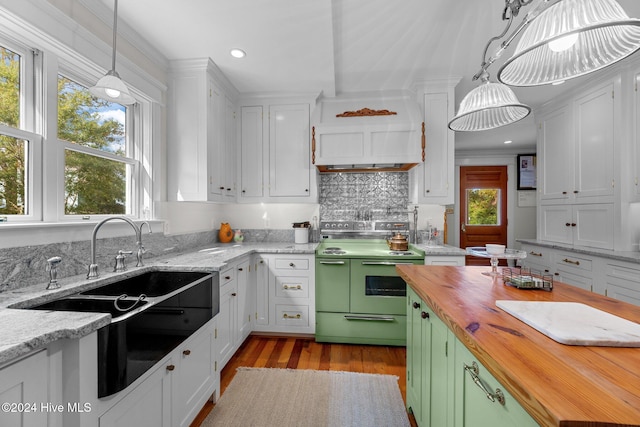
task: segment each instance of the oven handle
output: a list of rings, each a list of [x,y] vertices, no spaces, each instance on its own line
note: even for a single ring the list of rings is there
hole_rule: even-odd
[[[323,260],[319,261],[320,264],[329,265],[343,265],[346,263],[343,261],[321,261]]]
[[[390,316],[375,316],[369,315],[365,316],[351,315],[346,315],[343,317],[347,320],[354,320],[375,321],[382,321],[391,322],[395,321],[395,318]]]
[[[386,266],[405,265],[413,265],[413,263],[401,262],[381,261],[364,261],[363,260],[362,265],[381,265]]]

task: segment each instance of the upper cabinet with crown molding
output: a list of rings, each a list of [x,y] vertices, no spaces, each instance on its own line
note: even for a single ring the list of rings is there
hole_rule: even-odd
[[[236,153],[235,148],[236,124],[234,99],[234,90],[220,71],[210,59],[184,60],[172,61],[170,72],[170,84],[168,98],[167,178],[168,196],[169,201],[203,201],[224,202],[235,201],[236,189]]]
[[[409,171],[411,203],[445,205],[454,203],[455,195],[455,178],[454,151],[455,133],[448,128],[448,123],[454,114],[454,88],[459,80],[428,84],[417,91],[423,105],[425,133],[425,152],[424,161]]]
[[[237,200],[241,203],[257,203],[261,202],[280,203],[317,203],[317,171],[311,166],[310,149],[310,109],[314,99],[300,98],[250,99],[241,101],[238,170],[239,187]]]

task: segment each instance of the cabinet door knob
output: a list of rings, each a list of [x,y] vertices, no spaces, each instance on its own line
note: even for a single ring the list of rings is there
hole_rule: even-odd
[[[578,224],[575,223],[571,223],[571,226],[574,227]]]
[[[173,371],[175,369],[175,365],[167,365],[166,368],[167,371]]]
[[[429,313],[428,313],[424,311],[422,311],[421,314],[422,319],[429,319],[430,317]]]
[[[295,264],[293,263],[289,263],[290,268],[291,267],[295,267]]]
[[[243,269],[244,268],[240,267],[239,266],[238,271],[243,271]]]
[[[413,302],[413,308],[416,309],[420,308],[420,304],[417,302]]]
[[[231,278],[231,276],[225,276],[225,280],[230,280]]]
[[[571,227],[571,223],[567,223],[569,222],[565,223],[565,226],[569,227],[570,225]]]
[[[187,356],[191,354],[191,351],[189,349],[185,349],[182,353],[183,353],[183,355]]]
[[[230,295],[235,297],[236,295],[237,297],[237,292],[236,294],[235,292]]]
[[[224,186],[220,186],[219,188],[220,190],[224,190],[226,188]]]

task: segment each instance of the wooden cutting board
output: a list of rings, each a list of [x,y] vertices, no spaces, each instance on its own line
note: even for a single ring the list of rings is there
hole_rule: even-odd
[[[521,301],[505,300],[496,300],[496,306],[559,343],[570,345],[588,346],[631,347],[640,347],[640,324],[633,322],[581,303],[564,302]]]

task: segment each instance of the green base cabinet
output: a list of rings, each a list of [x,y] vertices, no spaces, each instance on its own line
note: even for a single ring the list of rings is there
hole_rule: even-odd
[[[514,427],[538,426],[536,422],[455,336],[452,332],[419,297],[412,289],[407,288],[407,382],[406,391],[407,407],[413,414],[419,427]],[[500,389],[500,393],[504,399],[504,405],[493,395],[493,402],[487,397],[487,393],[496,395],[496,389]],[[478,382],[486,389],[486,393],[479,387]],[[477,373],[473,371],[477,366]]]
[[[533,427],[538,425],[534,420],[515,399],[486,369],[458,339],[455,343],[455,404],[454,408],[455,414],[455,427],[489,427],[504,426]],[[478,384],[482,385],[485,390],[481,389]]]

